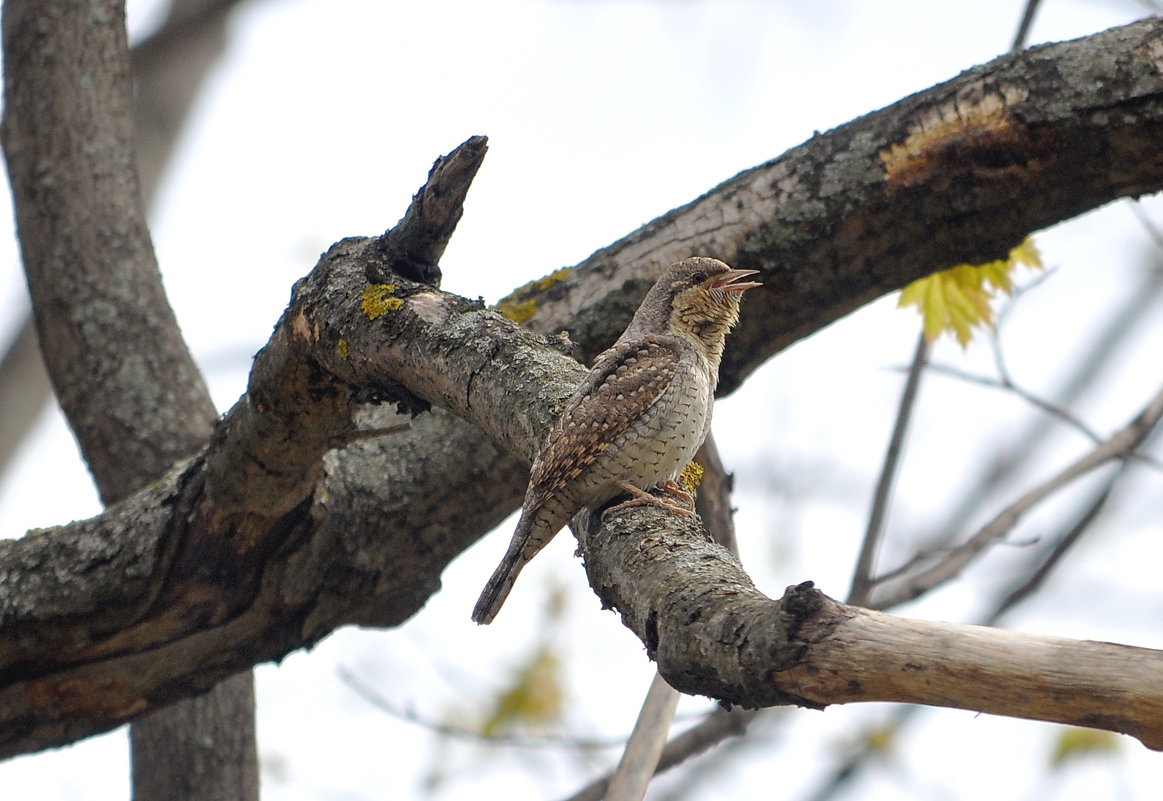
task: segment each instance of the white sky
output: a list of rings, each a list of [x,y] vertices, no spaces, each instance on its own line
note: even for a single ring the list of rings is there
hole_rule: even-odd
[[[265,341],[297,278],[339,237],[380,232],[398,220],[434,160],[474,133],[490,136],[490,150],[444,262],[444,289],[494,301],[519,284],[581,259],[641,224],[813,135],[985,62],[1009,47],[1023,3],[986,0],[787,3],[595,0],[393,3],[370,0],[270,0],[247,5],[232,21],[229,48],[195,114],[155,213],[154,235],[171,300],[223,410],[241,394],[250,355]],[[472,602],[508,539],[512,520],[447,570],[444,590],[410,624],[391,632],[340,632],[313,651],[258,670],[266,800],[422,798],[424,776],[443,769],[440,799],[566,796],[614,758],[436,744],[427,731],[372,709],[335,678],[341,664],[426,718],[467,715],[533,647],[546,587],[562,585],[571,593],[566,626],[550,635],[568,657],[571,732],[611,737],[628,731],[653,671],[636,640],[597,607],[564,535],[526,572],[496,625],[480,630],[467,621]],[[806,578],[843,597],[900,386],[896,368],[909,360],[919,322],[886,298],[787,351],[718,409],[715,428],[720,448],[738,476],[738,524],[745,563],[769,595]],[[1069,767],[1041,785],[1056,728],[949,711],[929,714],[859,786],[859,798],[1155,798],[1163,762],[1129,739],[1113,758]],[[1046,263],[1059,270],[1017,308],[1003,338],[1013,374],[1034,391],[1051,394],[1071,357],[1130,290],[1148,247],[1147,235],[1123,203],[1038,236]],[[1142,470],[1119,496],[1118,516],[1073,558],[1043,600],[1005,622],[1016,629],[1163,647],[1157,577],[1160,475]],[[1010,396],[936,376],[927,383],[889,526],[922,532],[989,452],[984,446],[1015,431],[1026,407]],[[692,798],[802,798],[859,730],[880,720],[885,708],[865,707],[790,713],[740,759],[693,791]],[[0,531],[4,537],[99,511],[69,434],[55,414],[46,417],[0,495]],[[125,736],[119,731],[60,751],[0,762],[0,798],[120,800],[129,794]],[[1158,313],[1142,330],[1138,350],[1113,358],[1102,393],[1085,396],[1082,414],[1100,432],[1119,426],[1156,389],[1163,331]],[[1142,16],[1137,2],[1046,0],[1034,29],[1033,43],[1083,36]],[[967,620],[1005,569],[1004,562],[905,610],[921,617]],[[24,301],[7,213],[0,301],[8,319]],[[976,344],[967,352],[941,345],[937,360],[988,373],[989,348]],[[1055,439],[1031,481],[1085,449],[1080,437]],[[1163,202],[1143,206],[1163,226]],[[149,14],[148,0],[138,0],[130,13]]]

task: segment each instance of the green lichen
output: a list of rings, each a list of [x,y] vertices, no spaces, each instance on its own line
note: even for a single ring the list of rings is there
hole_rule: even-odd
[[[391,296],[398,289],[396,284],[371,284],[364,290],[361,303],[361,309],[367,318],[374,321],[386,313],[401,308],[403,304],[403,300]]]
[[[349,351],[349,345],[348,340],[340,338],[337,344],[337,352],[341,359],[346,360],[348,359]]]
[[[567,267],[557,270],[546,276],[526,284],[498,302],[496,308],[499,313],[518,324],[522,324],[528,320],[536,313],[538,306],[537,296],[566,277],[572,269]]]

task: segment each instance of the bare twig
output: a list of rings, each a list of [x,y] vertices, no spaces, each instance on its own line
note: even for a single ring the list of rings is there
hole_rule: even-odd
[[[1098,444],[1104,441],[1103,436],[1064,408],[1045,400],[1015,384],[1004,368],[999,347],[995,345],[995,353],[1001,378],[994,378],[968,372],[950,365],[936,364],[929,365],[932,371],[967,382],[990,388],[1010,391],[1033,406],[1073,428],[1092,442]],[[1163,470],[1163,462],[1149,454],[1137,451],[1128,454],[1128,458],[1142,463],[1154,469]]]
[[[497,734],[482,734],[479,730],[460,727],[430,720],[407,708],[399,707],[344,666],[338,666],[336,671],[341,681],[364,701],[392,717],[421,727],[438,735],[456,739],[472,741],[482,745],[530,748],[569,748],[589,750],[602,750],[622,747],[625,741],[624,737],[600,739],[565,736],[521,736]]]
[[[703,721],[671,739],[664,748],[658,763],[657,772],[662,772],[706,751],[724,740],[744,734],[749,724],[761,711],[736,708],[728,711],[720,708],[709,714]],[[565,801],[602,801],[609,783],[609,776],[597,780],[570,797]]]
[[[878,599],[878,606],[887,607],[912,599],[955,576],[990,545],[1011,531],[1024,514],[1047,497],[1079,477],[1112,460],[1127,458],[1140,443],[1148,436],[1163,414],[1163,390],[1161,390],[1136,417],[1118,432],[1051,478],[1029,491],[1001,512],[963,544],[952,550],[940,563],[912,576],[896,591]]]
[[[1104,508],[1115,486],[1126,470],[1128,464],[1124,459],[1110,476],[1076,522],[1058,539],[1025,581],[1011,590],[997,605],[995,609],[987,619],[987,624],[992,624],[1004,613],[1032,595],[1044,582],[1048,576],[1066,554],[1089,528]]]
[[[1009,391],[1037,408],[1076,430],[1094,443],[1102,442],[1104,437],[1065,409],[1041,398],[1013,383],[1007,374],[998,378],[972,373],[950,365],[940,364],[933,364],[929,367],[934,372],[984,387]]]
[[[666,736],[673,718],[680,694],[669,686],[661,676],[656,673],[627,747],[611,779],[605,794],[606,801],[640,801],[645,794],[645,790],[656,771],[660,757],[666,742]]]
[[[1163,233],[1155,222],[1144,210],[1141,203],[1136,199],[1128,205],[1132,213],[1142,225],[1150,238],[1158,248],[1163,249]]]
[[[874,584],[873,575],[876,554],[883,536],[884,523],[893,481],[896,476],[912,411],[915,407],[921,378],[928,359],[929,345],[923,332],[919,337],[900,402],[893,430],[878,479],[866,529],[853,577],[848,602],[857,605],[866,604]]]
[[[1040,0],[1027,0],[1023,15],[1011,46],[1011,52],[1017,52],[1023,49],[1026,45],[1035,14],[1040,3]]]

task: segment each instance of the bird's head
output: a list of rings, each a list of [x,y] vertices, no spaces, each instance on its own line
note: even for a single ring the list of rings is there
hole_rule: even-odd
[[[742,281],[738,279],[757,274],[755,270],[733,269],[720,260],[704,257],[692,257],[671,265],[646,296],[626,333],[671,333],[691,341],[702,350],[717,368],[727,334],[739,319],[740,297],[745,290],[762,285],[754,281]]]

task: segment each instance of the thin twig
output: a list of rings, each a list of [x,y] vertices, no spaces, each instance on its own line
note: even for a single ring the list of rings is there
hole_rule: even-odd
[[[1104,442],[1104,437],[1086,424],[1061,407],[1051,403],[1018,386],[1006,375],[999,379],[968,372],[949,365],[937,364],[930,364],[928,368],[934,372],[967,382],[990,388],[1010,391],[1037,408],[1056,418],[1076,430],[1095,444]],[[1149,454],[1136,451],[1128,454],[1128,458],[1142,463],[1155,469],[1163,470],[1163,462]]]
[[[1040,0],[1028,0],[1024,10],[1023,15],[1013,41],[1010,48],[1011,52],[1019,52],[1025,47]]]
[[[664,748],[658,764],[657,772],[662,772],[681,763],[731,737],[740,736],[746,732],[748,725],[761,710],[745,710],[741,708],[735,708],[729,711],[718,709],[711,713],[700,723],[670,740]],[[602,801],[609,783],[609,776],[596,780],[565,801]]]
[[[1125,458],[1147,437],[1163,415],[1163,388],[1135,418],[1111,437],[1051,478],[1029,491],[1001,512],[963,544],[950,551],[947,557],[937,564],[912,576],[897,591],[879,599],[877,606],[884,608],[912,599],[957,575],[966,565],[978,556],[990,545],[1011,531],[1023,515],[1047,497],[1079,477],[1112,460]]]
[[[987,621],[987,625],[993,624],[1003,614],[1030,596],[1042,586],[1048,576],[1066,554],[1089,528],[1104,508],[1115,486],[1124,474],[1128,465],[1127,461],[1123,460],[1109,477],[1080,517],[1063,536],[1058,539],[1048,553],[1024,582],[1011,590],[999,603]]]
[[[1009,391],[1040,410],[1056,418],[1060,421],[1076,430],[1094,443],[1103,442],[1103,436],[1064,409],[1035,395],[1013,383],[1008,376],[997,378],[972,373],[953,366],[935,363],[929,366],[933,372],[985,387]]]
[[[901,397],[893,430],[874,492],[873,501],[861,549],[853,575],[848,603],[856,605],[866,605],[874,582],[872,578],[876,554],[883,537],[884,522],[892,485],[898,470],[904,442],[912,412],[916,404],[921,377],[928,360],[929,345],[923,333],[919,337],[904,389]]]
[[[626,748],[616,769],[611,777],[605,796],[606,801],[641,801],[651,779],[655,775],[679,699],[679,693],[669,686],[661,676],[656,673]]]
[[[590,750],[599,750],[623,747],[625,737],[605,739],[541,736],[521,736],[484,734],[477,730],[469,729],[429,720],[408,709],[398,707],[342,665],[335,670],[341,681],[367,703],[393,717],[422,727],[436,734],[462,740],[469,740],[483,745],[530,748],[558,748],[565,747]]]
[[[1148,235],[1156,246],[1163,250],[1163,233],[1152,218],[1145,212],[1140,202],[1136,199],[1130,203],[1130,210],[1144,228]]]

